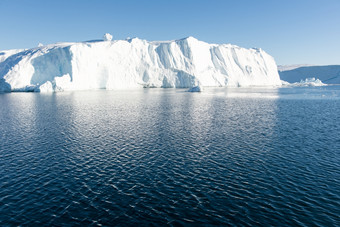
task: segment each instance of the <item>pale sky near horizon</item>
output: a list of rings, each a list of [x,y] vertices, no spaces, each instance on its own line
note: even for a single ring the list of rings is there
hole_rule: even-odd
[[[0,0],[0,50],[36,47],[39,42],[46,44],[68,41],[72,42],[99,39],[107,32],[112,34],[115,39],[124,39],[128,37],[137,37],[148,40],[170,40],[193,36],[200,40],[211,43],[229,43],[248,48],[255,47],[260,47],[275,58],[277,64],[318,64],[323,65],[340,64],[340,0],[287,0],[283,1],[269,0],[240,0],[236,1],[222,0],[150,0],[140,1],[136,0],[116,1],[102,0],[98,1],[92,0]]]

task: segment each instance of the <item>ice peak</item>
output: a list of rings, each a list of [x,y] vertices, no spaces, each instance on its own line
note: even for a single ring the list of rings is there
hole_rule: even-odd
[[[107,33],[105,33],[103,37],[103,40],[106,41],[112,41],[112,37],[113,38],[111,34]]]
[[[177,40],[180,41],[198,41],[198,39],[196,39],[196,38],[192,36],[190,36]]]

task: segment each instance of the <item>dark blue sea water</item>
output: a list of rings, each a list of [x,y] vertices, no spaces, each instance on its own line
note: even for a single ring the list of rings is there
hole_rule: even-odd
[[[319,226],[340,226],[340,86],[312,88],[283,88],[279,89],[245,88],[231,89],[223,88],[207,89],[202,93],[189,93],[179,89],[150,89],[127,91],[64,92],[51,94],[27,93],[0,94],[0,226],[14,225],[57,226],[80,225],[200,225]]]

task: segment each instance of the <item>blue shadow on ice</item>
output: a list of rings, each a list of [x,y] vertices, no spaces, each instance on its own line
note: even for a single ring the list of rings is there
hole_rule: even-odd
[[[71,82],[73,80],[72,75],[72,70],[71,61],[72,57],[70,51],[70,47],[66,47],[64,48],[58,48],[50,50],[49,53],[45,54],[34,59],[32,63],[35,71],[31,79],[31,84],[35,85],[42,84],[48,81],[52,82],[55,77],[60,77],[66,74],[69,74],[71,78]]]

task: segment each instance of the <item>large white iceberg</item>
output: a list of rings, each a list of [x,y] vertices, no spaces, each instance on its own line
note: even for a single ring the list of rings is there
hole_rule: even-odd
[[[26,50],[14,50],[0,52],[0,91],[21,91],[25,89],[39,91],[80,90],[95,89],[123,89],[143,87],[188,88],[199,86],[266,86],[281,85],[280,79],[274,59],[261,49],[247,49],[229,44],[209,44],[190,37],[179,40],[158,42],[150,42],[136,38],[126,40],[104,41],[93,41],[73,43],[60,43],[41,46]]]

